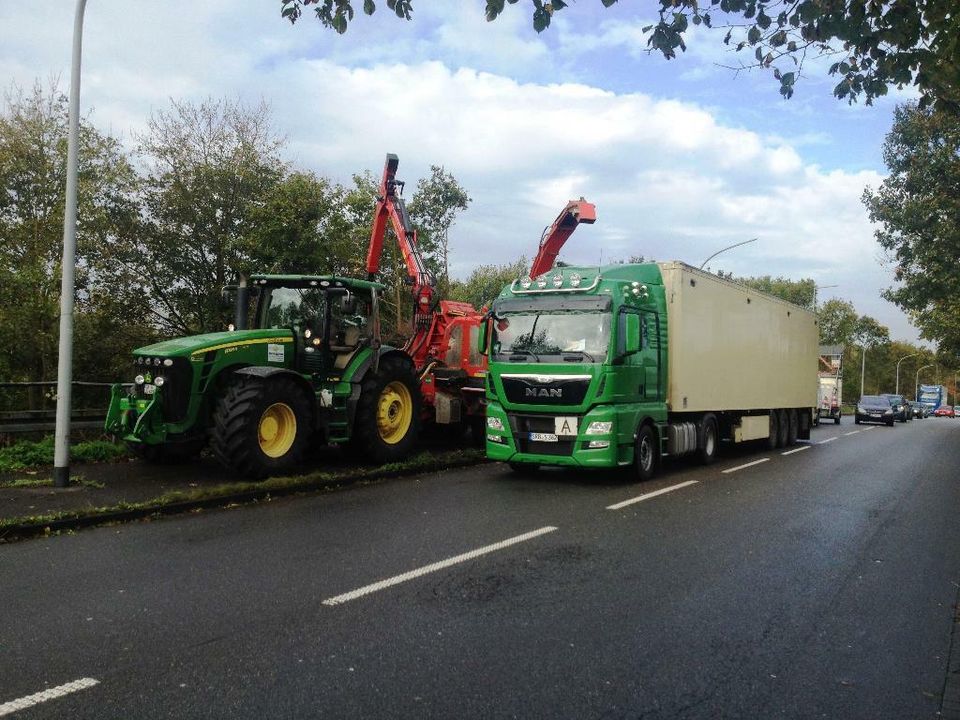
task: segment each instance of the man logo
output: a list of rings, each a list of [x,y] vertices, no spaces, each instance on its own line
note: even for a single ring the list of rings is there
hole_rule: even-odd
[[[525,390],[525,397],[530,398],[555,398],[562,399],[562,395],[563,393],[561,388],[533,388],[527,387]]]

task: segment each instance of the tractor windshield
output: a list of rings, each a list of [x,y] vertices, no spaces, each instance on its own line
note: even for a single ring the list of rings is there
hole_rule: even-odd
[[[270,289],[262,327],[267,328],[311,327],[321,325],[324,316],[326,300],[326,291],[319,288],[274,287]]]

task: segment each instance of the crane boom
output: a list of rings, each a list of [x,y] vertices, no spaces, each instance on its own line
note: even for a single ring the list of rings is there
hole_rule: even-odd
[[[538,253],[531,267],[530,278],[534,279],[550,270],[553,266],[561,248],[580,223],[593,224],[596,220],[596,210],[595,205],[586,201],[582,196],[579,200],[570,200],[551,225],[544,232],[541,238]]]

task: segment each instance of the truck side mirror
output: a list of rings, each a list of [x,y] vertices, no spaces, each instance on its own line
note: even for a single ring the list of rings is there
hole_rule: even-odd
[[[490,321],[488,318],[483,318],[479,326],[477,349],[481,355],[487,355],[487,347],[488,333]]]
[[[634,354],[640,351],[641,347],[641,332],[640,315],[633,313],[627,313],[625,316],[625,330],[624,335],[625,339],[624,352],[625,356]]]

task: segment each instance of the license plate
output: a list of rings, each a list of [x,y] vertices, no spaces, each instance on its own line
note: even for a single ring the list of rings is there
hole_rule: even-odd
[[[155,394],[156,386],[152,384],[144,384],[144,395],[150,395]]]
[[[531,432],[529,438],[531,441],[544,442],[558,442],[558,437],[556,434],[544,433]]]
[[[881,417],[881,414],[879,413],[870,413],[870,416],[873,417]]]

